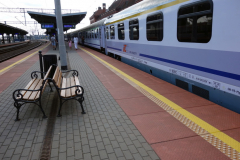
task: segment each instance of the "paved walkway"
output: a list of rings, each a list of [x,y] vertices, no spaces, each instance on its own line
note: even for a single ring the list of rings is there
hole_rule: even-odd
[[[236,151],[240,149],[239,140],[240,142],[240,115],[222,107],[148,74],[128,65],[88,48],[84,48],[86,52],[79,50],[77,52],[74,50],[68,51],[69,69],[75,69],[79,71],[79,78],[81,83],[85,90],[85,100],[83,104],[86,114],[82,116],[80,104],[73,100],[64,103],[62,110],[62,118],[56,117],[54,109],[59,107],[59,100],[55,88],[53,93],[48,86],[43,95],[43,107],[49,119],[42,119],[42,114],[38,106],[32,104],[28,104],[23,107],[20,112],[20,117],[21,121],[15,123],[16,110],[13,106],[12,92],[16,89],[25,87],[30,79],[31,72],[39,69],[38,55],[37,54],[22,63],[16,65],[8,70],[1,72],[10,62],[0,64],[0,86],[0,120],[0,159],[67,159],[84,159],[88,160],[108,159],[112,160],[119,159],[162,159],[166,160],[179,159],[183,160],[188,159],[240,159],[240,152]],[[54,54],[58,55],[58,51],[53,51],[50,46],[44,50],[44,54]],[[156,97],[157,93],[169,99],[169,102],[159,101]],[[182,106],[180,110],[187,114],[183,114],[172,108],[172,104]],[[88,51],[110,64],[108,65],[104,64],[101,60],[97,60],[91,56]],[[217,132],[212,132],[206,126],[217,129],[221,136],[215,136]],[[12,63],[19,61],[20,57],[12,58]],[[113,67],[120,69],[122,73],[114,71]],[[234,143],[234,145],[226,143],[226,139]],[[199,119],[206,125],[199,125]],[[152,94],[151,88],[155,92],[155,98]],[[129,75],[130,79],[123,76],[124,74]],[[112,64],[112,68],[108,66]]]
[[[81,109],[78,102],[74,101],[68,101],[63,105],[61,118],[56,118],[52,142],[51,159],[87,159],[91,160],[98,159],[159,159],[159,158],[134,125],[105,87],[79,55],[73,50],[68,53],[71,64],[70,67],[79,71],[79,78],[85,90],[85,100],[83,104],[87,114],[81,115]],[[0,144],[0,159],[38,159],[41,155],[41,150],[43,143],[48,120],[42,118],[42,114],[37,106],[32,104],[28,104],[23,107],[20,112],[20,117],[21,121],[15,123],[16,110],[13,106],[12,92],[16,89],[25,87],[30,79],[30,75],[32,71],[39,70],[39,63],[37,62],[25,72],[6,89],[0,95]],[[53,105],[58,105],[58,101],[53,101],[56,96],[56,92],[50,92],[48,87],[43,94],[43,108],[48,116]],[[47,54],[57,54],[57,51],[50,50]]]

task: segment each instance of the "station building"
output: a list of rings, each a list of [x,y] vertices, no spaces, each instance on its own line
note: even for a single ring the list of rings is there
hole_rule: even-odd
[[[106,17],[110,16],[123,10],[143,0],[115,0],[107,10],[106,7],[106,3],[103,3],[102,9],[101,7],[98,7],[98,10],[94,12],[94,13],[90,18],[90,24],[91,24],[100,20]]]

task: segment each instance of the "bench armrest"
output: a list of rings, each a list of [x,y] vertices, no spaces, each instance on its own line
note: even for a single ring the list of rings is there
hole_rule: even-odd
[[[13,98],[15,101],[19,101],[23,99],[22,91],[26,91],[37,92],[42,90],[42,87],[39,87],[41,88],[36,90],[22,89],[18,89],[13,92]]]
[[[65,88],[57,88],[60,90],[64,90],[76,87],[75,94],[78,95],[82,95],[84,92],[84,91],[83,87],[79,85],[74,85],[76,86],[72,86]],[[79,86],[81,88],[81,92],[79,88]],[[79,93],[80,93],[81,94],[79,94]]]
[[[76,76],[78,77],[78,71],[76,70],[68,70],[66,71],[62,71],[62,73],[74,72],[72,74],[73,77]]]
[[[37,79],[38,78],[38,74],[36,73],[41,73],[39,74],[43,73],[46,74],[47,72],[33,71],[31,74],[31,78],[33,79]]]

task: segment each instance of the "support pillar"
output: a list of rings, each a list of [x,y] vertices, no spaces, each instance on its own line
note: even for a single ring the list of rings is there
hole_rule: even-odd
[[[11,43],[10,36],[10,34],[7,35],[8,43]]]
[[[13,42],[12,40],[13,44],[15,42],[14,39],[14,34],[12,34]]]
[[[61,9],[61,5],[60,0],[55,0],[55,12],[57,24],[58,39],[59,49],[61,64],[61,69],[63,70],[67,70],[67,60],[66,47],[64,42],[63,27],[62,18]]]
[[[2,44],[5,44],[4,35],[3,33],[2,36]]]

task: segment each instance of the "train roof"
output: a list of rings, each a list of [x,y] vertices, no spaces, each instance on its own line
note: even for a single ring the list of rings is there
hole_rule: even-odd
[[[69,33],[67,34],[73,34],[80,31],[86,31],[90,29],[98,27],[104,24],[104,21],[108,18],[105,18],[92,24],[88,26],[77,30]]]
[[[80,29],[81,30],[87,30],[101,26],[102,26],[107,18],[105,18],[92,24],[84,28]]]
[[[113,16],[108,18],[105,22],[104,24],[107,24],[124,19],[128,17],[131,18],[131,16],[135,15],[142,12],[155,8],[163,5],[169,3],[176,1],[178,0],[144,0],[134,5],[129,7],[122,11],[113,15]]]

